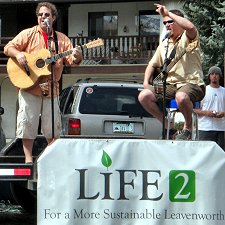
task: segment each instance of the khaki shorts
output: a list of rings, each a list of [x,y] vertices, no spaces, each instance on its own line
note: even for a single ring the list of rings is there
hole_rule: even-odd
[[[190,99],[193,103],[199,101],[200,101],[204,98],[205,92],[205,85],[199,86],[195,84],[193,84],[189,83],[179,88],[176,87],[176,85],[172,85],[168,84],[166,86],[166,100],[176,99],[175,98],[175,96],[177,92],[183,92],[187,94],[190,98]],[[155,94],[157,101],[161,102],[163,99],[163,94],[156,93],[154,87],[151,87],[151,91]]]
[[[17,128],[16,135],[18,138],[31,139],[35,139],[38,133],[39,121],[41,115],[41,129],[44,136],[48,139],[52,139],[52,117],[51,102],[51,98],[47,98],[42,96],[36,96],[20,90],[18,95],[19,107],[17,118]],[[61,117],[57,97],[54,100],[54,137],[57,138],[60,136],[61,128]]]

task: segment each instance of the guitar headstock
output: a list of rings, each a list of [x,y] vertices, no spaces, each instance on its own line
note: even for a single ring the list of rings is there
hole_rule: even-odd
[[[196,41],[189,43],[186,49],[187,52],[191,52],[192,51],[196,48],[198,44],[197,39]]]
[[[85,48],[93,48],[98,47],[104,45],[104,43],[103,39],[97,38],[99,39],[95,40],[89,42],[85,44],[84,45]]]

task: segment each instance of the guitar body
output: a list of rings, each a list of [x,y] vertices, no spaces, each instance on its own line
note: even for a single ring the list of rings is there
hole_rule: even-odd
[[[25,52],[23,53],[26,57],[27,61],[27,66],[22,68],[15,58],[9,58],[8,62],[7,63],[7,71],[10,79],[14,86],[15,86],[22,89],[27,89],[35,85],[41,77],[45,76],[49,76],[51,73],[50,69],[51,59],[49,59],[51,55],[48,49],[42,49],[35,54],[29,54]],[[102,39],[99,39],[92,41],[82,46],[82,47],[87,48],[92,48],[100,46],[102,46],[104,43]],[[69,50],[53,56],[55,61],[59,59],[69,55],[73,53],[73,50]]]
[[[8,62],[7,63],[7,71],[10,79],[14,86],[18,87],[22,89],[27,89],[35,85],[42,76],[48,76],[52,73],[51,72],[49,68],[50,65],[45,62],[46,59],[50,57],[50,51],[46,49],[42,49],[35,54],[36,55],[25,53],[24,51],[24,54],[26,57],[28,63],[27,64],[28,71],[26,71],[25,67],[21,67],[21,65],[17,62],[16,58],[9,58]]]

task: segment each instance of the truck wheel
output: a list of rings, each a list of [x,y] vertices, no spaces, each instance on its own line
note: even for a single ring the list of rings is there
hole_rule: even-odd
[[[10,186],[11,190],[13,196],[15,201],[20,205],[21,205],[22,208],[28,212],[32,213],[36,213],[37,209],[37,195],[36,191],[32,191],[26,188],[20,184],[15,182],[11,182]]]

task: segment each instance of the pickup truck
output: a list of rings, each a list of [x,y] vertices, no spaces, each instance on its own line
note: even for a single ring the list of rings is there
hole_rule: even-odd
[[[112,80],[96,82],[91,79],[83,81],[79,81],[72,85],[62,90],[59,100],[62,114],[62,133],[61,138],[97,138],[101,137],[106,138],[122,138],[158,139],[161,134],[161,124],[154,118],[150,115],[146,113],[139,103],[137,99],[138,94],[143,85],[133,81],[116,81]],[[33,165],[24,164],[24,156],[21,139],[15,138],[3,148],[0,151],[0,186],[6,186],[5,188],[10,190],[9,196],[26,210],[31,212],[36,210],[37,171],[37,166],[35,162]],[[45,138],[40,134],[35,140],[33,148],[33,153],[34,163],[41,154],[47,145]]]

